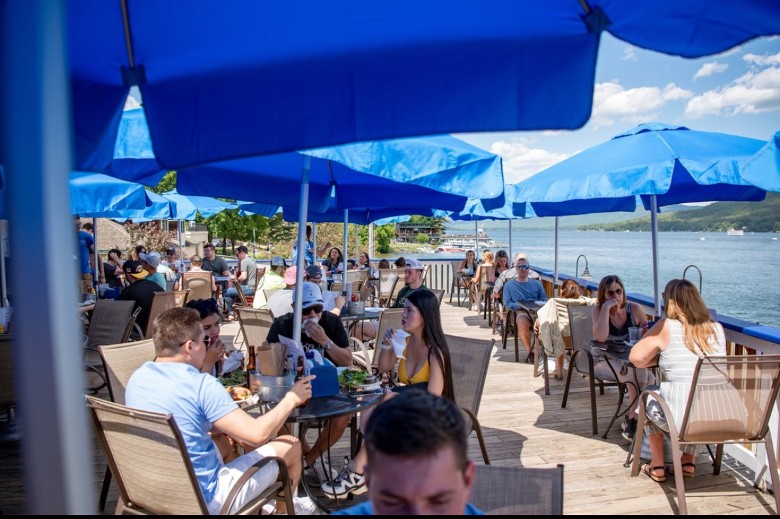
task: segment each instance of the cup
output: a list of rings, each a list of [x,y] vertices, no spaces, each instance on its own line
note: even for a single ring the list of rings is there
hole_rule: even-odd
[[[638,327],[630,327],[629,330],[629,342],[632,344],[636,343],[640,338],[642,329]]]
[[[405,330],[398,329],[395,334],[392,343],[393,350],[397,358],[404,358],[403,353],[406,347],[406,339],[410,334],[404,331]]]

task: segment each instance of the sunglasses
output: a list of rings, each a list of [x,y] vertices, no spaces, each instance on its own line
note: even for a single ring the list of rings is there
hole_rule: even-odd
[[[623,290],[621,289],[617,289],[615,290],[607,290],[606,293],[610,296],[623,294]]]
[[[312,311],[317,314],[319,314],[323,312],[323,305],[321,304],[316,304],[309,307],[303,308],[302,311],[302,315],[307,316],[305,315],[309,315]]]
[[[515,266],[517,267],[515,268],[522,270],[529,270],[530,268],[530,266],[529,265],[519,264]]]

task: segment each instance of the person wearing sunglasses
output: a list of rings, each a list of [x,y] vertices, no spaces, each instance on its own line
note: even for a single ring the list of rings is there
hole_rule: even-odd
[[[534,355],[531,349],[531,337],[530,333],[533,322],[531,315],[526,311],[522,310],[520,306],[520,301],[547,301],[547,296],[542,285],[538,280],[530,278],[530,267],[527,255],[523,253],[518,253],[515,263],[516,277],[504,285],[503,292],[503,299],[505,307],[510,310],[515,310],[516,316],[516,324],[519,337],[527,353],[526,362],[534,363]]]
[[[230,496],[233,485],[250,467],[267,456],[277,456],[283,458],[288,467],[293,489],[297,488],[301,472],[301,443],[292,436],[276,436],[292,411],[312,397],[311,376],[307,376],[296,382],[276,406],[257,418],[253,418],[237,405],[218,379],[201,372],[207,355],[206,335],[198,311],[191,308],[172,308],[162,313],[155,321],[154,341],[156,360],[144,363],[131,377],[126,388],[126,403],[128,407],[161,413],[171,413],[181,431],[203,497],[210,513],[217,514]],[[271,462],[252,475],[250,482],[242,487],[234,502],[231,513],[239,509],[278,479],[278,466]],[[214,431],[225,434],[248,446],[245,454],[228,463],[223,463],[218,449],[208,433]],[[277,495],[277,507],[284,502]]]
[[[593,338],[597,341],[624,341],[629,339],[629,327],[647,327],[647,317],[639,304],[627,301],[625,289],[623,282],[617,275],[607,275],[602,278],[599,284],[596,304],[592,310],[593,332]],[[594,377],[606,380],[614,380],[616,374],[619,381],[624,383],[630,381],[626,385],[630,403],[637,398],[637,386],[640,392],[653,378],[647,369],[641,368],[636,369],[636,380],[630,380],[628,369],[616,362],[612,362],[610,368],[610,361],[604,357],[594,358]],[[632,442],[637,423],[637,407],[632,407],[628,411],[622,425],[623,431],[622,435],[624,439]]]
[[[306,349],[321,348],[325,356],[338,367],[351,367],[353,362],[347,334],[339,317],[332,313],[324,311],[322,291],[316,283],[304,282],[302,289],[302,326],[300,340]],[[317,486],[328,479],[325,470],[331,470],[331,479],[339,474],[331,469],[325,469],[320,461],[320,454],[324,452],[338,441],[351,420],[351,416],[347,415],[331,419],[330,424],[322,427],[320,436],[312,447],[305,454],[305,476],[309,484]],[[278,343],[280,336],[296,339],[293,335],[294,313],[291,312],[275,318],[267,336],[267,343]],[[295,304],[295,291],[292,298]]]

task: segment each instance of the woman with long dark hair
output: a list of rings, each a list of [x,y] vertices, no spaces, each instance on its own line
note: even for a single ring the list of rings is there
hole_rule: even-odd
[[[341,269],[345,267],[343,264],[344,260],[341,250],[337,247],[332,247],[330,250],[326,259],[322,261],[321,265],[326,268],[326,276],[331,277],[337,273],[341,273]]]
[[[454,392],[450,354],[441,323],[439,304],[435,295],[425,288],[411,292],[405,299],[402,317],[402,329],[410,335],[406,339],[406,346],[400,359],[398,370],[398,379],[404,386],[397,387],[385,395],[385,400],[394,397],[398,392],[408,390],[427,391],[435,395],[454,401]],[[348,461],[344,469],[332,484],[324,483],[321,488],[325,494],[337,498],[346,498],[351,494],[358,495],[367,491],[362,471],[367,461],[365,449],[361,450],[353,461]],[[378,362],[380,373],[389,372],[393,367],[398,359],[392,347],[392,342],[397,330],[391,329],[386,333],[380,346]],[[370,409],[361,413],[361,429],[365,426],[371,414]]]

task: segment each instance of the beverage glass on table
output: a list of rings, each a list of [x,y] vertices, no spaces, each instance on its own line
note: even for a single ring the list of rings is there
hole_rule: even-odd
[[[642,329],[638,327],[630,327],[629,330],[629,342],[632,344],[636,343],[640,338]]]

